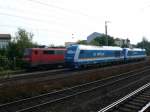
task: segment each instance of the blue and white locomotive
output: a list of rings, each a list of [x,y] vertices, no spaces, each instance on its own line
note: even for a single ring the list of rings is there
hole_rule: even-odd
[[[125,61],[136,60],[145,59],[146,58],[146,54],[145,49],[135,48],[131,49],[129,48],[125,48],[123,49],[125,52],[125,56],[124,54],[125,60]]]
[[[81,45],[72,45],[68,47],[65,56],[65,61],[66,63],[69,67],[78,68],[90,65],[99,64],[103,64],[119,62],[127,61],[131,60],[140,59],[144,59],[146,57],[145,50],[143,49],[133,49],[117,47],[107,46],[99,46]]]

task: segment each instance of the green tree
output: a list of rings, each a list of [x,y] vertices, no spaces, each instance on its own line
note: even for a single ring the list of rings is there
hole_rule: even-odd
[[[102,46],[106,45],[106,39],[108,39],[108,45],[110,46],[114,46],[115,45],[114,40],[114,38],[110,36],[102,35],[103,36],[99,36],[94,39],[89,43],[92,45]]]
[[[7,54],[7,49],[5,48],[0,48],[0,55],[2,56],[6,56]]]
[[[81,44],[86,45],[87,43],[87,41],[85,40],[79,40],[78,39],[77,44]]]
[[[138,43],[137,43],[136,47],[141,48],[147,49],[146,50],[146,54],[149,55],[150,55],[150,42],[145,38],[147,37],[143,37],[142,41]]]
[[[16,35],[13,40],[9,43],[7,50],[8,50],[8,57],[13,58],[13,57],[22,58],[22,57],[24,53],[25,48],[29,48],[36,47],[37,45],[37,44],[32,42],[33,34],[29,32],[28,32],[24,29],[19,28],[17,33],[16,34]]]

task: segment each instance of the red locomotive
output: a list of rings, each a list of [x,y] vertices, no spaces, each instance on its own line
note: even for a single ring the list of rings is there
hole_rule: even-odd
[[[26,49],[25,50],[23,60],[27,63],[28,67],[35,67],[47,65],[64,65],[64,56],[66,49],[64,48],[28,48]]]

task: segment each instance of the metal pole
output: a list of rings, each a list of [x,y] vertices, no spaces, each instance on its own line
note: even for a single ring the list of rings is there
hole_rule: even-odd
[[[106,44],[108,47],[108,42],[107,29],[107,22],[109,21],[105,21],[105,30],[106,40]]]

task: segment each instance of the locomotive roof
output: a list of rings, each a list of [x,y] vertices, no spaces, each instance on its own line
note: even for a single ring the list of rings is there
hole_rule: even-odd
[[[145,51],[145,49],[137,48],[133,48],[133,51]]]
[[[27,49],[38,50],[66,50],[66,48],[29,48]]]
[[[145,49],[138,48],[134,48],[130,49],[131,48],[124,48],[127,49],[131,51],[145,51]]]
[[[123,50],[121,49],[123,48],[119,47],[114,46],[116,47],[112,46],[98,46],[84,45],[76,45],[80,48],[78,49],[87,50]]]

